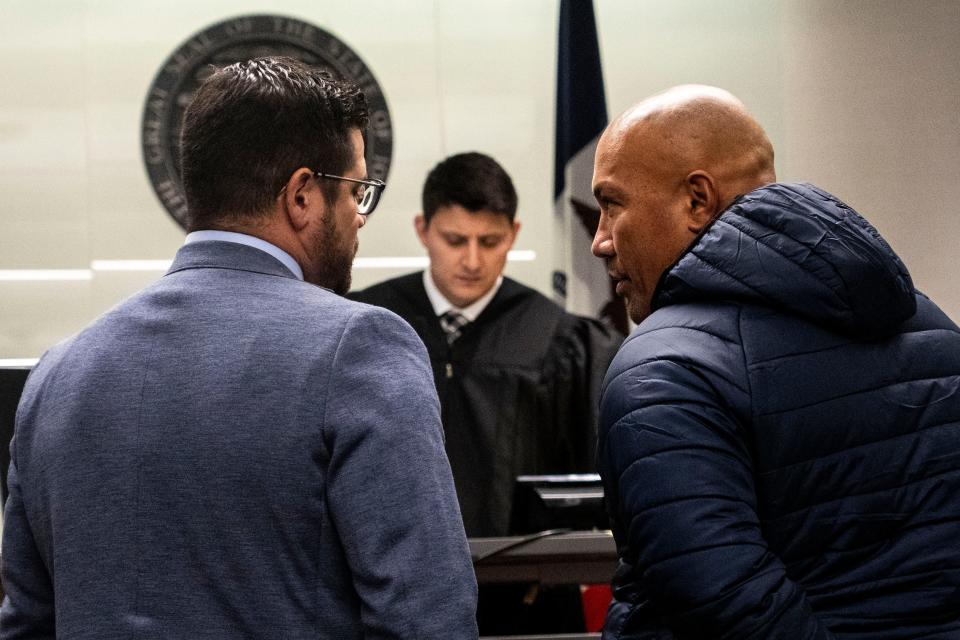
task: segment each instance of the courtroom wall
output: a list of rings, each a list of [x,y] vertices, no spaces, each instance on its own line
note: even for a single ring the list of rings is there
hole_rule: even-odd
[[[0,359],[33,358],[158,276],[185,234],[163,208],[147,178],[141,151],[141,115],[152,80],[167,57],[194,34],[219,21],[247,14],[279,14],[314,24],[334,34],[364,59],[384,92],[392,116],[393,154],[386,194],[370,224],[362,230],[360,255],[367,265],[354,271],[358,288],[409,270],[409,266],[377,266],[369,258],[423,258],[412,229],[423,176],[441,156],[474,148],[495,155],[514,176],[520,197],[520,260],[509,262],[508,273],[549,295],[553,253],[552,194],[554,91],[558,2],[551,0],[315,2],[279,0],[269,3],[231,1],[3,0],[0,12]],[[956,318],[960,316],[956,241],[960,236],[960,219],[952,209],[960,197],[960,2],[953,0],[597,0],[596,5],[610,116],[649,94],[684,81],[717,84],[734,92],[752,109],[775,142],[780,179],[813,181],[838,194],[874,222],[904,259],[918,284]],[[117,264],[140,265],[136,271],[101,267]]]

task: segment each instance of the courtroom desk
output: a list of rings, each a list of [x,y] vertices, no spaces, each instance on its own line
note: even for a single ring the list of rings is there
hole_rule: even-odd
[[[486,636],[481,636],[480,640],[598,640],[602,637],[600,633],[583,633],[579,634],[540,635]]]
[[[612,534],[608,531],[571,531],[543,537],[523,536],[487,538],[471,538],[469,542],[478,584],[519,582],[524,583],[536,582],[547,585],[564,584],[605,584],[610,582],[616,568],[617,554]],[[569,636],[571,638],[594,636]]]

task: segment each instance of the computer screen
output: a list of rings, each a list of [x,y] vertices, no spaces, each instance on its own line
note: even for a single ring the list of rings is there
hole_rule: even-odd
[[[516,480],[516,490],[511,521],[511,533],[518,535],[527,534],[550,529],[566,529],[579,530],[608,529],[609,525],[603,503],[603,490],[599,474],[563,474],[559,475],[519,475]]]

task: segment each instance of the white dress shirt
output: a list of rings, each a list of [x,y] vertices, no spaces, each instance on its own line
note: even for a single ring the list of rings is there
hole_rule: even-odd
[[[465,308],[457,307],[447,300],[437,287],[432,277],[431,271],[428,267],[423,273],[423,283],[428,297],[437,317],[441,316],[448,311],[454,311],[464,316],[471,322],[475,321],[492,299],[502,284],[503,276],[499,276],[489,291]]]

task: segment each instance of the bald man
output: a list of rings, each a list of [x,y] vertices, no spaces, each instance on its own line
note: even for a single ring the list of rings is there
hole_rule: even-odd
[[[810,184],[776,184],[772,145],[740,101],[718,88],[683,85],[639,103],[610,124],[598,144],[593,187],[602,212],[592,251],[605,260],[636,327],[610,366],[602,393],[598,463],[621,559],[603,638],[897,639],[960,638],[960,329],[915,288],[903,263],[869,223],[837,198]]]

